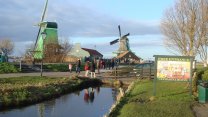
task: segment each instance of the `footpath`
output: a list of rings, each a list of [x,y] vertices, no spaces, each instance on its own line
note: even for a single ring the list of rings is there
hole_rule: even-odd
[[[83,77],[85,73],[85,71],[82,71],[78,74],[74,71],[73,72],[69,73],[71,72],[44,72],[42,73],[43,76],[52,77],[69,77],[74,75],[79,75],[77,76]],[[31,73],[14,73],[4,74],[0,74],[0,78],[7,78],[16,77],[31,76],[40,76],[41,74],[40,72],[33,72]],[[112,70],[101,70],[101,74],[98,74],[97,76],[98,78],[103,76],[101,75],[106,72],[110,72]],[[90,74],[89,75],[90,77]]]
[[[195,111],[196,117],[208,117],[208,103],[202,104],[197,103],[193,108],[194,113]]]

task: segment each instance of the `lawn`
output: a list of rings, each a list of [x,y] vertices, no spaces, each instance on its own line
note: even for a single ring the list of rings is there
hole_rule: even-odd
[[[120,103],[110,115],[112,117],[194,117],[194,115],[191,109],[191,107],[194,102],[194,98],[190,95],[189,88],[187,88],[187,83],[185,82],[179,82],[161,81],[157,81],[157,90],[156,95],[155,97],[151,96],[153,95],[153,81],[151,80],[143,80],[135,83],[135,84],[131,91],[128,93],[122,98]]]

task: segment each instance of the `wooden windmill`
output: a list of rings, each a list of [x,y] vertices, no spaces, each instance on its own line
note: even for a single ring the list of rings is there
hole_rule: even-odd
[[[129,51],[130,51],[129,39],[126,37],[130,35],[130,33],[128,33],[125,35],[121,36],[121,32],[120,25],[118,26],[119,32],[119,38],[114,40],[110,42],[110,45],[112,45],[119,42],[119,48],[116,53],[118,54],[116,55],[119,55],[124,52]]]
[[[50,22],[44,21],[46,14],[48,4],[48,0],[46,0],[46,1],[42,15],[40,22],[39,24],[38,22],[39,29],[35,43],[35,45],[33,51],[33,56],[34,60],[39,60],[45,58],[46,60],[47,56],[48,56],[49,59],[51,57],[48,55],[46,55],[46,53],[50,53],[47,51],[53,51],[52,55],[56,55],[54,54],[59,51],[57,50],[61,47],[56,47],[54,46],[59,46],[58,41],[58,36],[57,29],[58,27],[56,22]],[[52,45],[55,47],[48,47],[48,45]],[[45,35],[45,37],[43,37],[43,32]]]

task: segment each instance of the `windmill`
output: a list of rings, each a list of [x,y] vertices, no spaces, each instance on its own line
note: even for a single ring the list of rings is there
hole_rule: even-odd
[[[130,40],[126,37],[130,35],[130,33],[128,33],[125,35],[121,36],[121,30],[120,25],[118,26],[119,32],[119,38],[114,40],[110,42],[110,45],[112,45],[119,42],[119,48],[117,52],[116,52],[118,55],[124,52],[129,51],[130,51],[129,41]]]
[[[45,55],[44,51],[45,53],[45,49],[44,47],[48,44],[52,44],[50,43],[57,44],[58,44],[58,38],[57,29],[58,27],[56,22],[48,22],[44,21],[47,9],[48,4],[48,0],[46,0],[46,1],[43,12],[41,18],[39,25],[38,23],[39,29],[35,43],[35,45],[33,50],[34,54],[33,52],[33,58],[36,60],[43,59],[43,56]],[[42,37],[42,33],[45,33],[46,35],[46,37]]]

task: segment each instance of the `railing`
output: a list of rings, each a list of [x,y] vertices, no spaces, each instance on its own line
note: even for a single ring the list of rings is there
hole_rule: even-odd
[[[133,69],[133,70],[132,74],[135,74],[136,77],[141,78],[149,78],[153,79],[154,78],[155,70],[155,69],[151,67],[147,68],[141,67],[143,68],[137,68]]]

